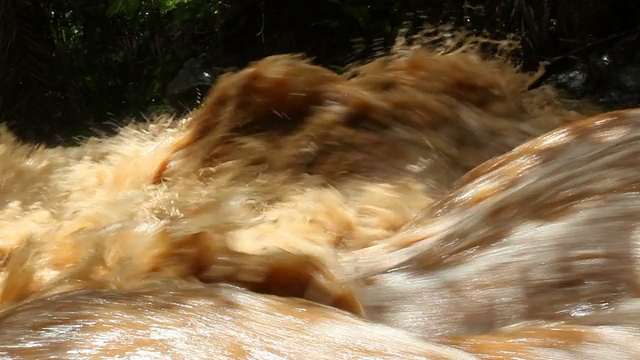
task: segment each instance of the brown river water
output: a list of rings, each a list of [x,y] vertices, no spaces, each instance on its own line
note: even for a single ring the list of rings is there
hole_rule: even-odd
[[[550,88],[526,89],[532,78],[503,61],[484,59],[469,52],[442,54],[420,48],[380,57],[340,75],[293,54],[270,57],[219,78],[200,108],[183,120],[164,116],[123,128],[113,138],[90,138],[77,148],[48,148],[23,145],[5,129],[0,129],[0,359],[640,359],[640,302],[639,295],[640,255],[640,109],[597,114],[589,104],[564,100]]]

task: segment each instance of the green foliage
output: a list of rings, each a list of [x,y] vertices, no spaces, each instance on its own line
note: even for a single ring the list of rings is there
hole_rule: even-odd
[[[3,16],[0,24],[0,89],[4,90],[0,94],[1,120],[14,126],[22,120],[21,115],[28,112],[33,116],[34,123],[43,131],[47,131],[52,128],[52,124],[46,120],[59,105],[50,95],[58,91],[55,85],[55,76],[51,66],[55,51],[55,45],[46,22],[46,15],[39,0],[24,0],[16,1],[0,0],[0,12]],[[25,138],[36,138],[36,132],[31,129],[26,129],[20,133]]]

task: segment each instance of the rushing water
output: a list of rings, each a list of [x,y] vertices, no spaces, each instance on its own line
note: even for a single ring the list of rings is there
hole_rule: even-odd
[[[125,356],[132,358],[360,358],[469,358],[475,354],[483,358],[509,359],[612,355],[632,359],[640,349],[636,301],[638,198],[640,146],[637,135],[640,117],[636,111],[607,114],[581,122],[589,107],[562,100],[550,88],[527,89],[530,78],[499,60],[483,60],[470,53],[443,54],[414,49],[374,60],[340,75],[295,56],[274,56],[220,77],[200,108],[184,119],[158,118],[146,124],[131,125],[112,138],[90,139],[79,148],[32,149],[18,143],[7,131],[0,132],[0,254],[3,260],[0,303],[9,309],[0,315],[0,354],[13,358],[86,358]],[[66,293],[50,300],[44,296],[79,289],[110,292]],[[231,283],[247,289],[215,286],[211,283]],[[611,329],[606,325],[625,325],[624,329]]]

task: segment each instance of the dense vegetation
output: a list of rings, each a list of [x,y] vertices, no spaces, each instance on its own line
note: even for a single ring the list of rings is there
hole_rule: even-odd
[[[426,21],[433,23],[449,22],[476,30],[487,29],[493,32],[520,34],[523,42],[523,60],[526,66],[533,67],[541,60],[575,52],[637,30],[640,6],[637,0],[453,0],[437,1],[403,0],[124,0],[0,0],[0,121],[8,123],[23,139],[53,142],[86,133],[90,129],[107,129],[108,122],[160,108],[179,112],[193,106],[199,84],[205,89],[215,76],[226,69],[241,66],[252,60],[276,53],[301,52],[315,58],[318,63],[340,70],[347,62],[368,57],[374,52],[391,46],[400,28],[415,29]]]

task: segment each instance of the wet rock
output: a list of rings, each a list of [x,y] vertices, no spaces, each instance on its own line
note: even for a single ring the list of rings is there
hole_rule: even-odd
[[[550,84],[564,91],[570,96],[577,98],[589,98],[608,109],[619,109],[640,106],[640,35],[635,35],[620,40],[612,46],[595,51],[585,48],[585,53],[590,52],[590,55],[585,55],[578,57],[567,57],[556,59],[547,66],[544,74],[534,83],[533,87],[545,84]]]
[[[174,110],[179,114],[184,114],[197,106],[202,100],[208,89],[225,70],[224,68],[213,66],[208,66],[205,58],[202,56],[190,59],[184,63],[183,67],[171,82],[167,85],[166,95],[169,103]]]

